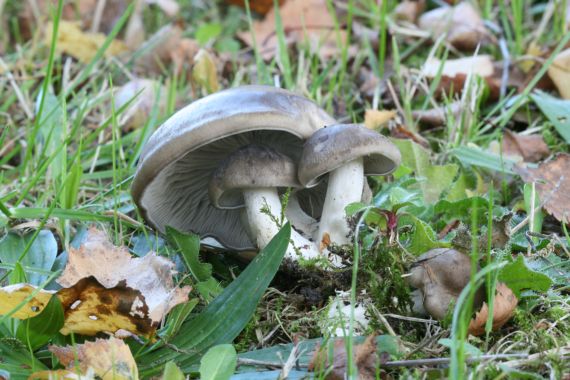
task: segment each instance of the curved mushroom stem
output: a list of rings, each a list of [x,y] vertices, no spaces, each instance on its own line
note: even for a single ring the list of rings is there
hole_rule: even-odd
[[[328,185],[318,232],[315,240],[319,243],[328,241],[340,245],[351,243],[348,237],[350,231],[345,211],[345,207],[351,203],[357,202],[361,201],[364,183],[363,163],[363,159],[359,158],[348,163],[336,169],[329,174]]]
[[[317,232],[318,226],[318,221],[309,215],[302,209],[297,196],[293,193],[290,197],[288,202],[286,211],[286,215],[292,225],[306,237],[310,238]]]
[[[256,189],[244,189],[243,192],[250,229],[257,244],[260,249],[264,248],[278,232],[280,228],[279,224],[288,222],[285,217],[281,222],[282,206],[276,189],[272,188],[258,188]],[[285,256],[297,261],[300,252],[302,258],[309,259],[318,257],[322,255],[314,243],[305,238],[293,229],[291,230],[291,240]],[[268,209],[269,212],[262,211]]]

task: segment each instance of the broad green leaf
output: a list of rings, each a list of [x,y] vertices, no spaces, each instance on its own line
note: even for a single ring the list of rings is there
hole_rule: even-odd
[[[16,334],[19,340],[27,344],[29,344],[34,351],[49,342],[58,332],[64,324],[64,310],[58,297],[52,297],[42,312],[38,315],[20,322]]]
[[[282,344],[271,347],[238,354],[238,358],[279,363],[290,355],[294,344]],[[398,358],[402,356],[399,341],[397,337],[389,335],[381,335],[376,338],[377,346],[377,353],[387,352],[392,358]],[[299,365],[304,367],[308,365],[312,359],[314,351],[318,344],[322,345],[332,341],[326,341],[322,338],[317,338],[299,342],[297,351],[301,353],[298,361]],[[245,365],[238,368],[236,372],[247,372],[255,370],[255,367]],[[366,337],[354,337],[354,343],[359,344],[363,342]]]
[[[202,263],[199,258],[200,248],[200,237],[195,234],[184,234],[170,227],[167,227],[167,238],[182,254],[184,261],[197,283],[196,288],[203,298],[209,302],[220,293],[222,289],[217,281],[212,276],[212,266],[208,263]]]
[[[449,247],[450,243],[441,242],[437,241],[436,235],[430,225],[418,218],[412,215],[407,215],[401,219],[404,224],[407,221],[411,221],[414,226],[414,230],[412,233],[409,245],[406,248],[409,252],[415,255],[420,255],[429,250],[436,248]]]
[[[551,253],[547,256],[534,255],[526,259],[526,264],[530,269],[547,275],[555,284],[562,285],[570,284],[570,261],[562,259],[558,255]]]
[[[534,213],[533,225],[529,227],[531,232],[536,232],[540,233],[542,230],[542,226],[544,215],[540,206],[540,201],[538,192],[535,188],[534,195],[534,203],[532,199],[533,184],[525,183],[523,189],[525,209],[528,215],[530,216],[533,209],[537,209]],[[533,239],[536,244],[537,239],[533,238]]]
[[[58,99],[51,90],[48,90],[44,98],[44,104],[40,122],[39,133],[39,137],[43,146],[43,154],[48,158],[55,154],[57,156],[50,165],[50,175],[55,179],[60,177],[64,169],[65,161],[65,150],[60,148],[67,137],[67,133],[65,133],[64,115],[64,111]],[[40,103],[42,96],[42,90],[38,94],[36,102],[36,112],[39,112]]]
[[[242,331],[253,315],[260,299],[279,268],[289,242],[291,231],[291,224],[286,224],[280,231],[236,279],[197,316],[183,324],[178,334],[169,343],[185,353],[176,352],[168,346],[151,349],[137,358],[141,372],[145,377],[159,373],[166,362],[174,360],[185,373],[196,363],[207,349],[218,344],[230,343]]]
[[[450,151],[459,161],[465,165],[475,166],[509,174],[515,174],[512,167],[517,163],[514,161],[506,157],[497,155],[477,147],[469,146],[461,146]]]
[[[533,290],[541,292],[546,292],[552,284],[552,280],[547,275],[531,270],[527,266],[523,255],[518,255],[516,259],[502,268],[499,274],[498,280],[505,283],[519,299],[522,290],[525,289]]]
[[[182,371],[179,369],[173,361],[171,361],[167,363],[166,364],[163,372],[162,379],[167,380],[185,380],[186,378]]]
[[[483,354],[478,348],[467,342],[464,342],[463,345],[464,345],[464,349],[467,354],[471,356],[479,356]],[[443,338],[438,341],[439,345],[440,344],[451,349],[453,348],[453,340],[448,338]]]
[[[38,234],[27,252],[19,262],[23,266],[46,270],[51,270],[57,255],[57,243],[51,231],[47,230],[41,230]],[[0,261],[9,264],[16,264],[25,251],[26,247],[32,239],[33,234],[28,234],[21,236],[15,233],[9,233],[0,240]],[[34,271],[26,271],[26,281],[18,281],[21,282],[27,282],[33,285],[40,285],[48,278],[47,274],[34,273]]]
[[[168,341],[177,334],[182,325],[190,315],[190,314],[198,303],[200,301],[197,299],[193,299],[185,303],[177,305],[174,309],[169,312],[167,321],[166,326],[160,333],[161,338]]]
[[[554,126],[559,134],[563,137],[566,143],[570,144],[570,100],[564,100],[553,97],[545,93],[538,91],[530,95],[531,99],[536,103],[543,113]]]
[[[26,380],[34,372],[48,369],[44,364],[32,355],[29,351],[19,340],[11,338],[0,339],[0,370],[4,370],[10,373],[10,379],[15,380]]]
[[[475,203],[477,206],[477,212],[479,223],[484,223],[487,219],[488,203],[487,199],[480,197],[472,197],[470,198],[466,198],[456,201],[441,200],[435,204],[434,210],[436,214],[443,216],[444,220],[448,221],[457,219],[470,223]]]
[[[458,166],[454,164],[440,165],[433,165],[430,161],[430,155],[428,151],[416,143],[410,140],[393,139],[393,141],[399,149],[402,155],[402,164],[414,170],[420,186],[424,198],[427,203],[433,203],[440,199],[442,193],[450,188],[454,179],[458,172]]]
[[[220,35],[222,31],[222,25],[218,23],[201,23],[197,30],[196,29],[195,38],[201,46],[207,44],[210,40],[214,39]]]
[[[234,347],[230,344],[223,344],[212,347],[208,350],[206,354],[202,357],[200,367],[200,375],[202,380],[226,380],[230,378],[234,372],[237,364],[237,355]]]

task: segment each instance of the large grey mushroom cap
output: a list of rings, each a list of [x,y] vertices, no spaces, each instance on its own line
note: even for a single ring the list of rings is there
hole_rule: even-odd
[[[298,161],[300,157],[304,140],[320,128],[335,123],[334,119],[314,103],[303,97],[288,91],[266,86],[244,86],[216,93],[196,101],[179,111],[169,119],[151,136],[142,153],[132,186],[132,196],[142,215],[152,226],[164,233],[167,224],[183,232],[193,232],[205,237],[212,237],[230,250],[250,250],[255,248],[240,217],[240,210],[218,210],[209,201],[207,188],[211,175],[223,159],[245,145],[253,143],[269,147]]]
[[[243,189],[270,188],[279,188],[300,187],[297,177],[297,168],[295,162],[287,156],[269,147],[251,144],[241,148],[223,160],[213,174],[209,183],[208,190],[211,203],[217,208],[226,209],[240,208],[245,206],[243,195]]]
[[[319,183],[320,177],[358,158],[363,157],[365,175],[385,175],[390,173],[398,167],[401,161],[401,155],[398,148],[384,136],[359,124],[337,124],[318,130],[306,141],[299,164],[298,172],[299,180],[303,186],[312,187]]]

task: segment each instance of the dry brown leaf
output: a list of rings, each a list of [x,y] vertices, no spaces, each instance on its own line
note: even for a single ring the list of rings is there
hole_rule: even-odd
[[[393,12],[394,17],[399,20],[403,20],[407,21],[411,23],[415,23],[419,15],[424,11],[425,7],[425,0],[415,0],[417,1],[409,0],[405,0],[398,3]]]
[[[62,287],[70,288],[82,280],[92,276],[105,288],[110,289],[120,286],[125,286],[141,292],[148,310],[148,317],[155,323],[159,323],[170,310],[176,305],[187,301],[190,287],[178,288],[173,284],[174,265],[171,261],[152,252],[141,258],[133,258],[126,247],[116,247],[109,240],[106,234],[94,228],[90,228],[86,239],[79,249],[70,248],[68,262],[62,274],[57,281]]]
[[[440,7],[425,13],[420,16],[418,23],[420,29],[431,32],[434,37],[438,37],[443,34],[447,33],[446,40],[458,49],[467,50],[474,50],[478,44],[485,42],[488,37],[488,33],[485,27],[483,20],[477,11],[470,2],[464,1],[453,7]]]
[[[307,40],[310,44],[312,52],[317,52],[321,57],[329,57],[339,53],[334,19],[330,14],[325,0],[287,0],[280,8],[280,14],[287,44],[291,44]],[[275,12],[272,8],[262,21],[253,22],[253,30],[255,34],[255,44],[265,59],[271,59],[277,55],[278,43],[275,21]],[[250,30],[237,35],[250,47],[255,46]],[[346,41],[346,32],[342,29],[340,35],[342,41]],[[349,54],[355,53],[354,49],[350,47]]]
[[[566,49],[558,54],[553,61],[552,64],[548,69],[548,74],[554,83],[558,91],[563,99],[570,99],[570,49]]]
[[[55,292],[51,291],[41,290],[37,291],[35,286],[27,284],[16,284],[0,288],[0,315],[4,315],[10,312],[34,292],[38,292],[23,306],[16,312],[10,316],[13,318],[22,319],[27,319],[35,316],[42,312],[45,307],[49,302]]]
[[[192,69],[192,78],[194,82],[205,89],[209,93],[217,92],[219,89],[219,85],[217,73],[216,62],[213,56],[206,49],[200,49],[194,58],[194,65]]]
[[[436,127],[441,126],[446,124],[449,116],[453,117],[456,121],[462,110],[462,101],[456,101],[444,105],[440,107],[424,110],[417,110],[412,112],[413,119],[419,122],[429,126]]]
[[[549,156],[550,152],[548,146],[541,135],[525,135],[514,133],[506,129],[503,137],[502,150],[504,155],[516,158],[519,157],[525,162],[537,162]]]
[[[319,251],[321,252],[330,246],[331,242],[330,234],[328,232],[324,232],[326,233],[323,233],[323,236],[319,245]]]
[[[65,53],[76,58],[83,63],[89,63],[94,57],[97,51],[105,42],[106,36],[100,33],[86,33],[82,32],[77,23],[61,20],[59,26],[58,35],[56,41],[56,48],[59,53]],[[113,40],[105,52],[105,56],[109,57],[118,55],[129,50],[122,41],[117,40]],[[49,45],[51,43],[53,28],[52,22],[46,24],[44,42]]]
[[[492,330],[498,330],[511,318],[518,303],[518,299],[514,294],[511,289],[507,287],[505,283],[497,283],[496,292],[493,305],[493,317]],[[468,329],[469,334],[477,336],[485,333],[485,327],[489,312],[487,303],[484,303],[480,310],[470,322]]]
[[[158,31],[152,36],[141,46],[140,50],[144,52],[135,62],[137,72],[143,76],[149,76],[152,74],[160,74],[164,68],[172,64],[177,75],[184,71],[190,70],[193,63],[193,59],[199,49],[199,45],[196,41],[186,38],[182,38],[182,29],[174,25],[166,25]]]
[[[327,347],[322,348],[318,344],[315,350],[311,361],[308,370],[323,373],[327,373],[324,380],[344,380],[347,372],[347,356],[345,341],[344,339],[339,339],[334,342],[332,357],[332,361],[329,360],[330,356]],[[375,380],[378,366],[385,360],[380,360],[377,354],[376,337],[373,335],[367,337],[362,344],[354,346],[354,362],[357,368],[359,380]]]
[[[367,109],[365,113],[364,123],[367,128],[372,129],[377,129],[385,125],[389,121],[394,119],[397,114],[396,110],[379,110]]]
[[[138,379],[138,370],[136,364],[129,347],[121,340],[112,337],[108,339],[96,339],[95,342],[87,342],[73,346],[50,346],[49,349],[68,370],[73,371],[79,370],[83,375],[92,369],[96,376],[104,380],[134,380]],[[76,357],[78,362],[76,367]]]
[[[167,91],[159,82],[148,79],[136,79],[127,83],[118,89],[114,97],[114,109],[116,111],[133,99],[126,110],[120,115],[120,124],[124,126],[127,131],[135,129],[144,126],[156,105],[159,115],[165,113],[167,106]]]
[[[65,315],[64,325],[60,331],[64,335],[75,333],[92,336],[102,332],[115,333],[121,330],[125,330],[140,336],[153,337],[157,326],[148,316],[149,310],[144,297],[139,291],[120,284],[115,287],[108,289],[101,285],[92,277],[80,280],[73,287],[61,289],[58,293]]]
[[[257,13],[264,15],[272,9],[274,4],[274,0],[249,0],[249,5],[251,10]],[[245,8],[245,0],[225,0],[230,4],[239,6]],[[286,1],[284,0],[279,0],[278,2],[280,6]]]
[[[423,308],[433,317],[437,319],[442,319],[446,316],[449,306],[452,301],[456,300],[463,289],[469,282],[471,270],[471,261],[470,257],[454,249],[442,248],[437,248],[429,251],[419,256],[411,271],[410,276],[406,277],[406,281],[412,286],[420,290],[422,296],[419,300],[423,302]],[[475,305],[481,304],[483,297],[482,288],[476,294]],[[420,309],[419,305],[415,308]]]
[[[560,221],[568,222],[570,219],[570,193],[568,190],[570,187],[570,154],[564,153],[560,153],[553,159],[541,164],[536,168],[519,165],[515,167],[515,171],[520,175],[525,182],[530,183],[535,182],[540,201],[546,211]]]

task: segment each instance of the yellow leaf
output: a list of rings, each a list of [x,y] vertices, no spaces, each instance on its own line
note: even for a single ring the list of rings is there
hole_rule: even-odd
[[[560,94],[563,99],[570,99],[570,49],[566,49],[558,54],[553,61],[552,65],[548,68],[548,74],[554,83]]]
[[[0,315],[4,315],[9,313],[17,306],[33,293],[37,292],[26,304],[13,314],[10,316],[18,319],[27,319],[38,315],[48,303],[52,296],[53,292],[42,290],[36,291],[38,290],[34,286],[27,284],[16,284],[0,288]]]
[[[372,129],[378,129],[386,123],[394,118],[397,114],[395,110],[374,110],[370,109],[365,111],[365,116],[364,123],[367,128]]]
[[[192,70],[192,77],[195,82],[206,89],[208,93],[218,92],[219,86],[216,66],[214,58],[209,52],[203,49],[200,49],[194,58],[194,66]]]
[[[80,61],[86,63],[90,62],[94,57],[98,49],[102,46],[106,39],[106,35],[99,33],[84,33],[79,27],[78,23],[61,20],[56,41],[56,48],[59,53],[64,53],[72,56],[76,58]],[[113,40],[105,52],[105,57],[115,56],[127,51],[127,46],[121,41],[117,40]],[[45,26],[44,40],[47,45],[51,44],[53,28],[53,24],[50,22]]]
[[[138,372],[136,364],[129,347],[121,340],[112,337],[108,339],[98,339],[93,342],[87,342],[70,346],[63,347],[57,346],[50,346],[49,349],[68,370],[76,371],[78,368],[82,375],[92,370],[99,378],[105,380],[134,380],[138,379]],[[76,367],[76,357],[78,362]]]

